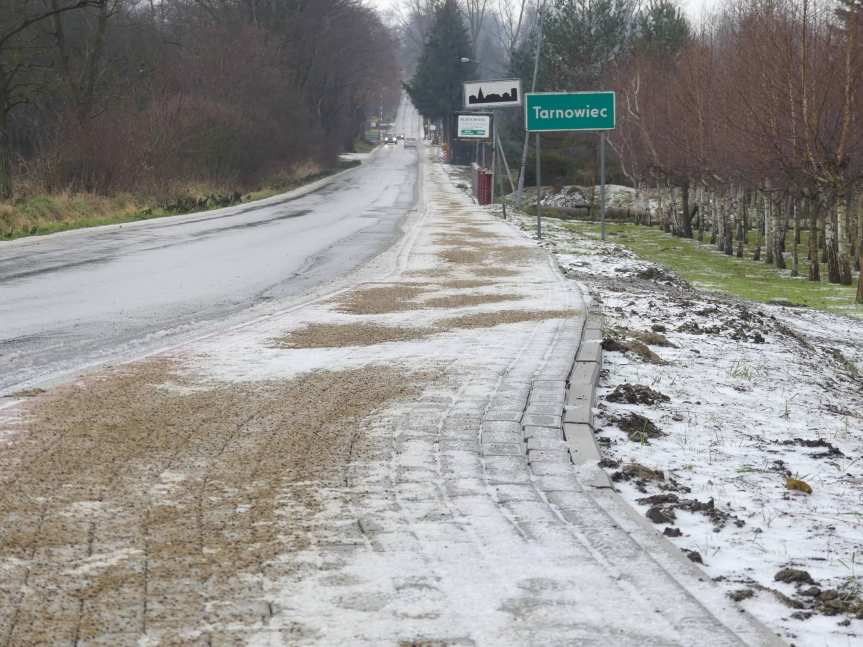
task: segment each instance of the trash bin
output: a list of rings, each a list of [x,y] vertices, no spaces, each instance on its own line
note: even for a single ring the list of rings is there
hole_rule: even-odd
[[[491,204],[491,192],[493,177],[492,172],[488,169],[482,168],[477,171],[479,175],[477,200],[480,205],[486,205]]]

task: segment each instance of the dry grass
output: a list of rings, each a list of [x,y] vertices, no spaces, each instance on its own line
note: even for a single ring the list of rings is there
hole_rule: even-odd
[[[421,270],[415,270],[404,273],[404,276],[416,278],[431,278],[435,279],[443,277],[451,276],[453,272],[452,268],[440,267]]]
[[[468,247],[486,244],[489,242],[487,238],[476,238],[465,236],[456,235],[449,233],[447,234],[440,234],[435,236],[435,241],[438,245],[452,247]]]
[[[413,299],[429,289],[426,284],[389,284],[391,285],[378,286],[351,291],[346,297],[337,299],[337,310],[344,313],[364,315],[383,314],[414,309],[420,307]]]
[[[442,282],[441,286],[448,289],[466,289],[486,287],[494,285],[496,284],[491,281],[476,279],[455,279]]]
[[[505,264],[518,262],[537,258],[541,256],[541,252],[535,247],[521,246],[496,246],[494,250],[495,259]]]
[[[516,276],[522,274],[518,270],[514,270],[500,267],[481,267],[483,268],[472,269],[471,271],[478,276],[491,277],[507,277]]]
[[[497,303],[505,301],[512,301],[521,300],[526,298],[522,295],[511,293],[505,294],[467,295],[456,295],[436,297],[421,302],[421,307],[430,308],[457,308],[474,306],[484,304]]]
[[[445,249],[437,252],[437,256],[448,263],[460,265],[472,265],[481,264],[490,260],[493,252],[492,248],[485,246],[478,246],[473,248],[464,247]]]
[[[455,247],[442,250],[437,252],[438,257],[448,263],[462,265],[477,265],[495,263],[503,265],[520,264],[526,261],[538,258],[542,254],[536,248],[525,246],[482,244],[480,245],[466,245],[462,247]]]
[[[313,525],[327,487],[344,485],[350,463],[371,453],[363,421],[394,400],[412,396],[434,376],[408,374],[390,367],[316,373],[290,380],[249,383],[196,383],[178,374],[170,361],[153,361],[61,388],[28,402],[26,429],[15,435],[0,453],[0,563],[5,565],[0,593],[0,626],[9,645],[72,644],[102,636],[140,635],[142,626],[162,644],[184,643],[177,631],[198,632],[214,625],[258,625],[267,608],[259,583],[265,566],[271,579],[286,575],[276,556],[307,547],[306,529]]]
[[[364,323],[336,324],[319,324],[315,323],[291,332],[274,340],[274,346],[281,348],[331,348],[357,346],[367,346],[390,342],[398,342],[414,340],[427,336],[430,331],[419,328],[411,328],[379,325]]]
[[[538,321],[550,319],[570,318],[579,315],[580,311],[573,309],[566,310],[541,310],[537,311],[519,310],[507,310],[489,313],[482,313],[449,318],[438,321],[436,327],[447,330],[485,328],[504,324],[519,323],[527,321]]]
[[[457,228],[454,233],[484,239],[486,239],[494,233],[478,226],[466,225]]]

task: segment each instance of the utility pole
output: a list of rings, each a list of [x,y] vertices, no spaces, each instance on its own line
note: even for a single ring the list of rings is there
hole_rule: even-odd
[[[538,7],[537,20],[537,26],[538,32],[533,74],[531,88],[531,92],[536,92],[540,57],[543,38],[543,15],[545,2],[543,0]],[[520,205],[523,191],[526,172],[529,142],[529,132],[525,131],[519,177],[516,192],[516,202]]]

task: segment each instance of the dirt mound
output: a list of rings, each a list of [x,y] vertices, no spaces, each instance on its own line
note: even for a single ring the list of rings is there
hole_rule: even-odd
[[[605,399],[610,402],[619,402],[631,404],[643,404],[652,405],[658,402],[666,402],[671,401],[669,397],[646,386],[629,384],[624,383],[616,387]]]
[[[628,435],[630,441],[646,443],[650,439],[658,438],[666,434],[649,419],[637,413],[631,412],[618,416],[610,416],[608,420],[618,426],[622,431]]]

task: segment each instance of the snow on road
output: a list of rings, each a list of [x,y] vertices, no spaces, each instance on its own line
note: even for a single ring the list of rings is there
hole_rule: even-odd
[[[564,279],[551,258],[511,227],[469,203],[428,155],[424,170],[424,209],[413,216],[403,242],[355,275],[355,284],[306,305],[192,343],[178,350],[81,379],[18,404],[0,458],[4,488],[0,493],[0,634],[9,646],[55,641],[84,645],[381,645],[770,645],[771,636],[711,586],[641,543],[625,512],[581,482],[560,427],[565,387],[588,305],[580,284]]]
[[[863,629],[863,609],[859,563],[863,546],[863,383],[863,321],[818,312],[762,305],[721,297],[690,288],[665,269],[638,258],[623,247],[573,232],[550,218],[544,226],[546,244],[570,278],[586,283],[606,315],[604,371],[599,394],[597,434],[606,457],[604,464],[625,497],[642,512],[657,518],[656,528],[701,563],[706,572],[743,605],[797,646],[859,646]],[[812,487],[812,494],[788,489],[787,478],[799,479]],[[532,228],[532,218],[521,217],[522,227]]]

